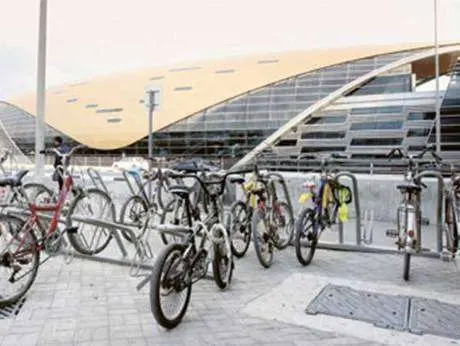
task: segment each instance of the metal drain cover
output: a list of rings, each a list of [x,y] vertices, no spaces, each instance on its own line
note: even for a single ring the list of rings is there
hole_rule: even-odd
[[[0,320],[3,319],[9,318],[9,317],[18,315],[20,311],[26,300],[25,296],[24,298],[22,298],[17,302],[16,303],[0,307]]]
[[[368,322],[380,327],[400,330],[404,330],[406,324],[409,305],[409,301],[408,297],[377,294],[370,292],[355,290],[346,286],[327,285],[306,309],[307,314],[315,314],[319,313],[346,318]]]
[[[426,333],[454,339],[460,339],[460,305],[448,304],[432,299],[426,299],[415,297],[390,295],[356,290],[349,287],[332,285],[327,285],[323,289],[308,306],[306,310],[307,314],[315,314],[319,313],[372,323],[379,327],[408,331],[415,334],[421,334]]]
[[[411,301],[409,326],[409,330],[413,333],[426,333],[453,338],[460,339],[460,306],[456,305],[443,303],[436,300],[417,298],[413,297]]]

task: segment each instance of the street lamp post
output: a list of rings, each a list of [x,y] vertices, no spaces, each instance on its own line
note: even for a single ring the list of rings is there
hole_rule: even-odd
[[[45,113],[46,91],[46,42],[47,20],[47,0],[40,0],[39,29],[38,55],[37,76],[36,122],[35,127],[35,173],[38,178],[43,177],[44,171],[44,157],[39,153],[44,149],[45,141],[44,135],[45,125]]]
[[[435,104],[436,110],[436,151],[439,156],[441,152],[441,132],[440,109],[440,104],[439,81],[439,67],[438,36],[437,13],[437,0],[434,0],[434,29],[435,51],[435,73],[436,91],[435,95],[436,99],[436,106]]]
[[[158,105],[158,98],[155,96],[160,92],[159,88],[150,88],[147,90],[148,102],[148,119],[149,117],[148,124],[148,158],[149,158],[148,162],[149,171],[151,171],[153,163],[152,161],[153,155],[153,114],[155,110]],[[151,188],[151,184],[148,184],[148,195],[150,200],[152,193]]]

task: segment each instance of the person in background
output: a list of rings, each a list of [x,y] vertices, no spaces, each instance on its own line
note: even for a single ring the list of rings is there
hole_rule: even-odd
[[[59,191],[61,191],[63,186],[63,175],[64,171],[62,166],[65,164],[68,164],[68,162],[64,163],[63,161],[62,163],[62,157],[58,155],[55,155],[55,158],[53,166],[55,170],[53,174],[53,181],[57,181],[59,186]],[[55,149],[57,149],[59,153],[64,154],[69,153],[69,148],[64,143],[62,137],[58,136],[56,136],[53,140],[53,144]]]

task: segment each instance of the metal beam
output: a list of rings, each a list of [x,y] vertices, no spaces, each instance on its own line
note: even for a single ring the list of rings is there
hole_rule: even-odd
[[[437,0],[434,0],[434,30],[435,52],[435,68],[436,90],[436,151],[439,156],[441,153],[441,131],[440,110],[440,104],[439,81],[439,57],[438,36],[437,13]]]

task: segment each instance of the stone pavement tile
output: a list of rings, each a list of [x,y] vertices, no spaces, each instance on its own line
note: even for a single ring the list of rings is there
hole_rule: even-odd
[[[127,325],[123,326],[123,325],[114,326],[110,325],[109,329],[110,339],[112,340],[122,338],[138,338],[143,337],[143,332],[140,325]]]
[[[72,344],[75,332],[73,331],[75,330],[54,330],[50,328],[48,329],[45,328],[41,335],[40,336],[39,341],[39,345],[48,345],[53,343],[57,343],[61,344],[67,343]]]
[[[159,345],[178,346],[182,346],[187,345],[183,338],[181,338],[178,334],[174,335],[175,334],[170,334],[168,335],[159,335],[155,337],[145,339],[147,343],[147,345]]]
[[[143,338],[121,338],[113,339],[112,337],[110,345],[113,346],[146,346],[151,345],[153,344],[146,342],[148,341]]]
[[[10,334],[4,337],[1,345],[4,346],[14,346],[18,345],[23,346],[34,346],[36,345],[38,340],[39,340],[40,335],[39,333],[36,333],[32,334]]]
[[[110,340],[106,339],[108,340],[89,341],[89,342],[74,343],[73,346],[110,346]]]
[[[75,331],[73,341],[76,343],[87,342],[100,341],[109,340],[109,331],[108,327],[104,326],[105,327],[83,327],[85,328],[80,327],[76,328]]]

